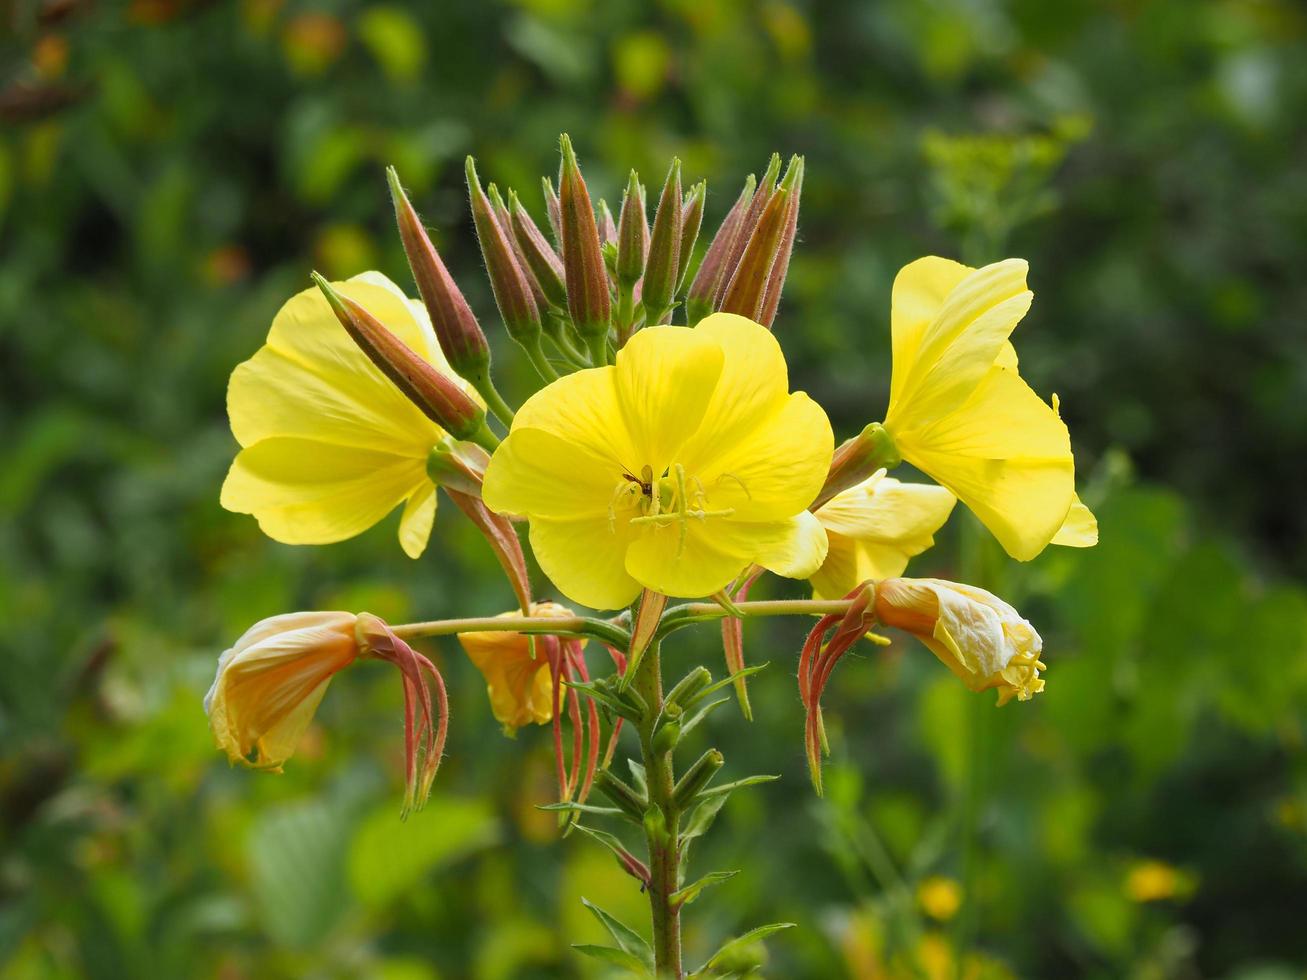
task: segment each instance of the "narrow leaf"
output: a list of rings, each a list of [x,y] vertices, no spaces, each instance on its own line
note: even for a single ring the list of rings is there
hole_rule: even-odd
[[[595,904],[582,897],[581,902],[607,930],[622,951],[634,957],[639,965],[651,970],[654,963],[653,951],[649,944],[641,935]]]
[[[705,789],[700,795],[701,800],[720,795],[724,796],[738,789],[773,781],[779,779],[780,775],[767,775],[763,774],[744,778],[728,783]]]
[[[643,977],[651,976],[649,968],[636,956],[617,948],[592,944],[572,944],[573,949],[585,956],[630,970]]]
[[[670,896],[670,900],[673,905],[684,905],[694,901],[705,888],[728,880],[740,873],[737,869],[733,871],[721,871],[709,873],[690,885],[680,889]]]
[[[699,972],[715,969],[726,965],[732,957],[744,953],[750,945],[780,931],[795,927],[796,923],[773,923],[756,928],[723,944]]]

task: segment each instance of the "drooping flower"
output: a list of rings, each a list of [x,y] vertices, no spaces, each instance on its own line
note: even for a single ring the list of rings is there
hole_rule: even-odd
[[[672,596],[693,597],[716,593],[753,563],[789,577],[804,578],[816,571],[826,554],[826,533],[807,508],[825,480],[834,445],[826,413],[803,393],[789,393],[786,365],[778,343],[764,327],[738,316],[717,313],[693,328],[662,326],[643,329],[618,353],[616,365],[584,370],[549,384],[523,405],[505,442],[495,451],[484,480],[484,499],[492,510],[528,517],[532,547],[543,569],[563,593],[575,601],[596,608],[616,608],[630,603],[643,587]]]
[[[1076,501],[1073,460],[1068,433],[1055,408],[1042,400],[1019,375],[1016,354],[1007,338],[1030,307],[1033,295],[1026,287],[1027,262],[1012,258],[977,270],[942,258],[926,257],[904,267],[893,286],[891,395],[885,426],[902,456],[950,490],[978,516],[1013,558],[1032,559],[1059,534]],[[1070,536],[1066,543],[1087,543],[1082,534]]]
[[[215,679],[203,703],[216,741],[232,761],[277,772],[294,751],[334,675],[354,662],[359,654],[355,632],[356,616],[343,612],[299,612],[271,617],[254,625],[220,656]]]
[[[982,588],[939,580],[894,578],[876,584],[874,614],[881,623],[913,633],[974,692],[997,688],[999,705],[1015,697],[1023,702],[1044,689],[1044,682],[1038,672],[1046,666],[1039,660],[1043,641],[1032,625],[1007,603]]]
[[[553,718],[553,688],[550,675],[550,664],[544,650],[532,636],[515,632],[474,632],[458,634],[458,639],[468,657],[485,678],[494,718],[510,731],[531,723],[546,724]],[[568,608],[551,602],[532,603],[530,615],[544,617],[566,617],[574,614]],[[521,615],[516,610],[503,616]]]
[[[387,378],[352,341],[321,292],[316,287],[297,294],[277,312],[265,345],[232,373],[227,400],[232,431],[241,447],[222,488],[221,504],[231,511],[255,515],[262,530],[275,540],[292,544],[326,544],[360,534],[404,503],[398,538],[405,553],[416,558],[425,549],[436,511],[436,491],[426,472],[427,454],[447,436]],[[424,309],[379,273],[366,273],[333,286],[338,292],[363,306],[418,355],[452,377]]]
[[[883,469],[862,483],[836,496],[815,512],[827,532],[830,547],[825,562],[810,581],[818,598],[836,598],[846,594],[861,582],[896,577],[904,571],[910,558],[934,545],[933,535],[946,521],[956,501],[952,493],[941,486],[905,483],[886,476]]]

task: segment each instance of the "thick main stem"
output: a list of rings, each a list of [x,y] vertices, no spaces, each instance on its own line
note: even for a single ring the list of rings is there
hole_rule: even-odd
[[[680,815],[674,804],[675,779],[671,749],[655,749],[655,725],[663,704],[660,650],[656,642],[644,655],[632,683],[649,708],[640,726],[639,737],[650,802],[650,810],[645,819],[650,874],[649,893],[656,975],[661,979],[682,980],[680,920],[679,907],[670,900],[676,890],[680,850],[679,827]]]

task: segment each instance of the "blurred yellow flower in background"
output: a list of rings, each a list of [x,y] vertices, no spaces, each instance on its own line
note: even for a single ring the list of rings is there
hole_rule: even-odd
[[[825,561],[810,581],[818,598],[837,598],[845,595],[861,582],[895,577],[904,572],[910,558],[933,546],[933,534],[945,523],[956,501],[952,493],[943,487],[923,484],[906,484],[886,476],[883,468],[861,484],[839,494],[816,511],[816,516],[827,532],[830,547]]]
[[[824,483],[833,451],[833,436],[825,412],[803,393],[790,393],[784,356],[770,331],[742,317],[716,313],[694,328],[659,326],[642,329],[617,355],[616,365],[579,371],[545,387],[522,406],[507,438],[492,457],[484,482],[484,500],[492,510],[529,517],[531,545],[544,571],[567,597],[596,609],[627,606],[644,587],[672,596],[699,597],[721,590],[744,569],[756,563],[787,577],[806,578],[819,568],[826,555],[826,532],[807,509]]]
[[[943,258],[925,257],[903,268],[893,286],[891,396],[885,424],[902,456],[957,495],[993,533],[1009,554],[1020,560],[1032,559],[1057,537],[1076,503],[1073,460],[1068,431],[1054,407],[1043,401],[1019,376],[1016,354],[1007,339],[1029,308],[1034,295],[1026,288],[1027,262],[1012,258],[977,270]],[[1068,531],[1061,544],[1088,544],[1083,513],[1076,515],[1077,530]]]
[[[458,634],[459,641],[471,661],[485,678],[494,718],[510,732],[530,723],[545,724],[553,718],[553,686],[548,659],[531,636],[516,632],[476,632]],[[551,602],[532,603],[530,615],[542,617],[566,617],[574,615],[567,607]],[[502,616],[518,616],[521,612],[514,610]]]
[[[939,921],[946,921],[952,918],[960,908],[962,899],[962,888],[956,880],[945,876],[935,875],[923,879],[918,885],[916,894],[919,905],[926,914]]]
[[[293,753],[335,673],[351,664],[359,655],[356,634],[356,615],[344,612],[299,612],[275,616],[256,623],[220,657],[215,679],[203,703],[216,741],[232,761],[277,771]]]
[[[427,455],[447,436],[378,369],[348,335],[319,289],[313,288],[297,294],[277,313],[264,347],[232,372],[227,399],[231,428],[241,447],[222,488],[221,503],[227,510],[254,515],[267,536],[288,544],[326,544],[353,537],[377,523],[400,504],[405,504],[398,531],[403,551],[414,559],[424,551],[436,510],[436,490],[426,472]],[[380,273],[367,273],[333,285],[339,292],[365,307],[418,355],[452,378],[424,309]]]

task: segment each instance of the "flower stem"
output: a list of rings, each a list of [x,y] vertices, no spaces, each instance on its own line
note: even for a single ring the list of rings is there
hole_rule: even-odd
[[[850,609],[851,600],[835,600],[775,600],[745,601],[733,603],[734,608],[746,617],[762,616],[803,615],[819,616],[844,614]],[[657,636],[660,639],[675,630],[694,623],[718,620],[734,614],[717,603],[686,603],[665,611]]]
[[[395,635],[405,639],[420,637],[441,636],[475,632],[514,632],[569,636],[589,636],[622,649],[629,645],[629,635],[619,627],[606,621],[583,616],[561,617],[494,616],[438,620],[397,625],[391,628]]]
[[[644,820],[648,848],[650,879],[648,891],[650,903],[656,976],[662,980],[682,980],[680,920],[680,907],[670,899],[677,888],[680,849],[679,828],[680,815],[674,801],[675,780],[671,749],[655,749],[654,726],[663,703],[660,649],[656,642],[646,651],[633,680],[633,686],[649,707],[639,727],[639,738],[651,806]]]
[[[481,395],[490,411],[507,427],[511,426],[515,414],[498,391],[488,373],[473,382],[477,392]]]

